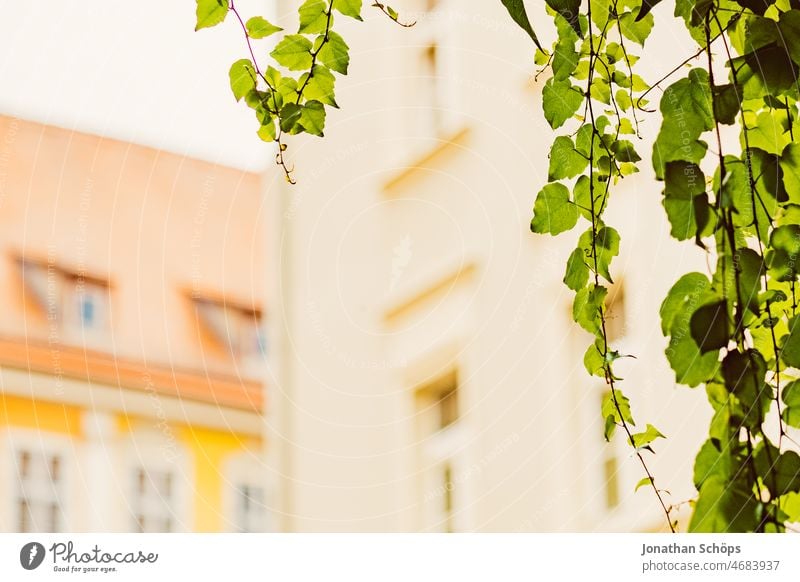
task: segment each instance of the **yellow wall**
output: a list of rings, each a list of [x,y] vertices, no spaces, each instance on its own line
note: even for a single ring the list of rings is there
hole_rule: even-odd
[[[31,429],[44,432],[55,432],[77,438],[82,438],[81,421],[81,409],[73,406],[32,400],[0,393],[0,425]]]
[[[227,478],[224,472],[225,464],[228,458],[246,448],[247,444],[242,436],[226,432],[186,427],[180,433],[180,439],[191,453],[195,474],[195,485],[193,505],[194,513],[194,532],[216,532],[225,530],[225,518],[223,504],[223,493]]]

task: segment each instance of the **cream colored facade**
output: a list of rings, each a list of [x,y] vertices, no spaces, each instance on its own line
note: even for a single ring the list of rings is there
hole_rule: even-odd
[[[289,153],[296,165],[297,187],[282,186],[278,172],[270,173],[266,191],[283,193],[270,197],[276,286],[269,290],[274,305],[275,406],[281,445],[274,460],[282,474],[280,504],[283,529],[293,531],[603,531],[657,530],[665,526],[651,492],[633,489],[643,474],[623,443],[604,444],[599,409],[603,386],[587,377],[581,360],[589,339],[570,321],[571,293],[561,282],[564,266],[579,231],[555,238],[531,235],[528,227],[535,194],[546,182],[551,131],[540,113],[540,83],[533,82],[532,46],[497,2],[442,0],[401,6],[419,24],[404,30],[365,8],[367,23],[343,23],[352,56],[350,76],[338,81],[337,98],[343,110],[329,114],[325,140],[292,140]],[[658,327],[658,307],[669,286],[685,271],[706,267],[698,250],[671,242],[658,188],[646,168],[616,188],[607,220],[623,234],[623,248],[616,262],[618,346],[637,357],[619,365],[623,391],[631,397],[638,421],[656,424],[669,438],[659,442],[651,462],[658,483],[676,505],[692,496],[691,467],[708,413],[704,392],[676,386],[663,354],[666,343]],[[671,45],[667,37],[650,41],[650,55]],[[646,136],[656,132],[655,118],[643,124]],[[639,151],[649,159],[649,145],[643,142]]]

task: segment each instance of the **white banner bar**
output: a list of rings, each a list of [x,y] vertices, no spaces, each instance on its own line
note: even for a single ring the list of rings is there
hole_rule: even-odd
[[[0,539],[0,580],[104,580],[125,581],[191,579],[236,582],[240,580],[383,582],[444,582],[457,581],[504,582],[550,580],[580,580],[624,582],[631,580],[750,580],[793,580],[800,576],[800,536],[792,535],[517,534],[117,534],[1,534]]]

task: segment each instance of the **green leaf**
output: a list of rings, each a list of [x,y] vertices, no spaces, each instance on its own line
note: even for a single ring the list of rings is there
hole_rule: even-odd
[[[333,0],[334,2],[333,7],[343,15],[354,18],[358,20],[363,20],[361,16],[362,0]]]
[[[717,120],[724,124],[731,125],[735,124],[740,107],[741,94],[741,90],[732,84],[727,84],[713,87],[713,108],[714,114]]]
[[[334,31],[329,31],[328,36],[328,40],[320,48],[318,54],[318,61],[338,73],[346,75],[348,71],[349,61],[349,47],[341,36]]]
[[[711,284],[707,276],[701,273],[693,272],[684,275],[673,285],[660,307],[661,327],[663,335],[667,336],[673,328],[673,324],[677,324],[678,329],[688,329],[691,313],[698,304],[701,297],[709,291]]]
[[[277,136],[277,130],[274,121],[273,117],[269,117],[264,120],[257,133],[262,140],[267,142],[271,142],[275,140]]]
[[[588,159],[576,150],[571,138],[566,136],[557,136],[554,141],[550,152],[549,175],[548,179],[551,181],[574,177],[581,173],[585,169],[588,164]]]
[[[323,0],[307,0],[298,8],[299,18],[299,27],[298,32],[305,34],[324,34],[328,27],[327,3]]]
[[[792,317],[789,322],[789,334],[782,340],[780,358],[788,365],[793,367],[800,368],[800,320],[796,317]]]
[[[572,33],[568,36],[564,37],[560,37],[554,48],[552,63],[553,76],[557,80],[565,80],[569,78],[575,70],[580,59],[580,55],[575,49],[575,44],[577,37]]]
[[[302,111],[302,107],[296,103],[290,102],[283,106],[280,112],[280,126],[282,131],[287,132],[291,132],[295,127],[300,118]]]
[[[706,533],[719,532],[730,533],[754,531],[757,524],[756,511],[758,504],[747,484],[739,481],[730,483],[716,475],[706,480],[701,488],[689,526],[689,531],[693,533]]]
[[[790,201],[796,204],[800,204],[800,144],[794,142],[787,145],[784,149],[780,158],[780,168],[782,175],[782,182],[786,193]]]
[[[793,451],[786,451],[782,453],[766,439],[760,442],[755,452],[755,461],[756,471],[761,475],[773,498],[779,497],[787,494],[800,492],[800,455]]]
[[[546,83],[542,93],[543,99],[543,109],[545,118],[553,129],[560,127],[577,112],[584,99],[582,92],[577,88],[572,86],[569,80],[559,81],[551,78]]]
[[[312,62],[312,57],[310,51],[312,46],[310,41],[305,37],[301,35],[286,35],[276,46],[270,54],[279,64],[293,71],[310,69]]]
[[[254,39],[261,39],[270,36],[275,33],[283,30],[283,29],[272,24],[261,16],[256,16],[247,20],[246,25],[247,32],[250,37]]]
[[[650,11],[662,0],[643,0],[641,4],[640,10],[635,20],[638,21],[642,19],[650,13]]]
[[[571,229],[576,225],[578,217],[577,207],[569,199],[569,191],[565,186],[559,183],[552,183],[546,185],[537,196],[534,207],[534,216],[531,222],[531,230],[536,233],[548,233],[555,235]]]
[[[634,492],[638,491],[639,489],[643,487],[650,486],[652,483],[652,479],[649,477],[644,477],[636,484]]]
[[[335,78],[328,68],[322,65],[315,65],[310,74],[308,73],[301,76],[299,83],[301,87],[308,80],[303,93],[307,100],[316,100],[324,104],[330,105],[334,107],[338,107],[335,98],[334,92]]]
[[[748,9],[757,14],[763,15],[768,8],[775,3],[775,0],[736,0],[737,3],[743,7]]]
[[[712,477],[716,477],[725,480],[729,479],[732,474],[732,452],[728,441],[722,443],[709,439],[702,446],[695,459],[694,466],[693,481],[696,488],[701,489],[706,480]],[[720,449],[720,444],[724,444],[724,448]]]
[[[788,122],[785,111],[774,110],[770,111],[764,111],[755,116],[749,112],[745,112],[745,122],[748,128],[749,147],[758,148],[772,154],[780,154],[791,141],[788,132],[784,129]],[[744,148],[744,135],[742,135],[741,140]]]
[[[619,22],[622,33],[625,37],[638,44],[643,46],[653,27],[654,23],[654,18],[652,14],[647,14],[642,17],[634,17],[634,13],[628,12],[620,17]]]
[[[503,5],[505,6],[514,22],[524,30],[530,37],[539,50],[543,50],[543,49],[531,25],[525,8],[523,0],[501,0]]]
[[[196,24],[195,31],[205,28],[212,27],[224,21],[229,8],[227,0],[196,0]]]
[[[252,62],[248,59],[240,59],[232,64],[229,73],[230,85],[235,98],[238,102],[251,91],[255,90],[256,86],[256,72]]]
[[[324,136],[323,132],[326,118],[326,112],[323,103],[315,100],[311,100],[303,104],[298,125],[307,133],[320,137]]]
[[[676,381],[693,387],[705,382],[715,374],[718,369],[718,356],[714,351],[703,354],[690,333],[691,316],[696,307],[713,299],[710,289],[711,284],[706,276],[698,273],[689,273],[681,278],[672,288],[661,306],[662,330],[665,334],[670,336],[670,342],[665,352],[668,360],[676,375]]]
[[[707,145],[697,139],[704,132],[712,129],[714,121],[712,101],[707,72],[701,69],[692,69],[686,78],[679,80],[668,87],[661,98],[660,107],[663,119],[662,126],[653,149],[653,165],[658,179],[663,179],[666,163],[672,161],[683,161],[698,164],[706,154]]]
[[[566,272],[563,280],[567,287],[575,291],[577,291],[586,286],[589,278],[589,269],[586,263],[587,257],[584,249],[578,247],[570,255],[567,262]]]
[[[601,327],[600,310],[604,308],[606,296],[608,291],[605,287],[592,285],[577,292],[573,303],[573,319],[577,323],[584,329],[590,333],[596,335],[601,332]]]
[[[663,204],[671,226],[671,236],[679,240],[685,240],[701,236],[709,222],[710,209],[706,192],[705,177],[700,167],[693,163],[682,161],[672,161],[666,163],[664,176],[665,184]]]
[[[545,0],[548,6],[566,20],[579,36],[582,36],[582,33],[579,22],[579,16],[581,0]]]
[[[739,296],[744,304],[750,311],[756,315],[760,314],[759,296],[764,269],[764,263],[761,256],[753,250],[748,248],[737,249],[735,256],[735,265],[739,272]]]
[[[620,237],[618,233],[614,228],[603,226],[597,230],[595,240],[594,249],[596,252],[596,264],[597,272],[606,279],[609,283],[614,283],[610,273],[610,265],[613,258],[619,254]],[[579,247],[583,249],[591,267],[594,267],[594,262],[592,258],[592,229],[590,228],[582,234],[579,240]]]
[[[658,438],[666,438],[662,433],[651,424],[646,424],[646,430],[632,435],[634,447],[640,449],[649,445]]]
[[[750,426],[757,426],[763,416],[764,409],[769,403],[771,396],[769,387],[765,385],[766,364],[760,352],[753,350],[742,352],[732,349],[724,358],[722,364],[722,370],[726,388],[739,399],[744,407],[746,417],[745,422]]]
[[[730,327],[728,322],[727,301],[723,300],[714,303],[702,306],[693,313],[690,319],[690,329],[692,337],[700,349],[701,354],[718,350],[727,346],[730,338]]]
[[[800,253],[800,224],[787,224],[777,227],[772,231],[770,239],[771,252],[767,256],[767,263],[770,275],[774,279],[780,281],[792,281],[796,280],[800,265],[798,265],[798,257]]]
[[[794,10],[783,12],[780,17],[779,26],[780,32],[783,40],[792,60],[798,65],[800,65],[800,12],[795,6]]]
[[[800,407],[800,380],[795,380],[785,386],[782,392],[782,399],[786,406],[793,407]]]
[[[633,143],[627,140],[619,140],[612,143],[611,149],[614,153],[617,160],[624,162],[637,162],[642,160],[635,150]]]
[[[585,368],[589,374],[593,376],[604,377],[605,373],[605,360],[603,356],[603,343],[601,339],[597,339],[586,350],[583,361]]]
[[[605,437],[608,442],[613,435],[617,425],[621,425],[623,421],[630,426],[636,425],[635,424],[631,411],[629,399],[625,396],[621,390],[617,388],[613,391],[608,391],[605,395],[602,402],[601,409],[602,416],[605,420]]]

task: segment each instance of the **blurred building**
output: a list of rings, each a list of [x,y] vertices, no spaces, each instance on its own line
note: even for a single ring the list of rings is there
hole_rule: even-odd
[[[7,531],[245,531],[269,529],[269,479],[263,475],[264,343],[262,329],[265,263],[260,176],[157,150],[8,117],[0,117],[0,460],[0,529]]]
[[[557,238],[529,233],[534,198],[546,181],[553,134],[541,112],[541,90],[548,76],[535,80],[532,43],[509,18],[500,1],[420,0],[399,5],[402,20],[418,22],[411,28],[399,28],[365,3],[365,23],[336,21],[353,55],[348,77],[337,80],[336,99],[343,109],[329,112],[324,139],[290,140],[289,155],[296,167],[297,186],[288,187],[270,215],[280,221],[281,244],[269,247],[280,256],[279,331],[280,388],[271,401],[281,419],[284,437],[280,505],[284,529],[299,531],[539,531],[658,530],[667,527],[651,490],[633,488],[644,474],[622,440],[604,443],[600,405],[606,386],[587,375],[581,359],[591,339],[571,321],[572,293],[562,283],[566,260],[585,224]],[[620,350],[637,357],[619,362],[620,387],[631,399],[638,422],[655,424],[670,438],[654,444],[658,454],[650,459],[659,487],[669,490],[668,503],[679,505],[692,496],[691,473],[709,410],[703,393],[676,386],[663,353],[666,343],[659,330],[658,308],[669,287],[685,271],[706,268],[701,252],[671,240],[658,186],[644,161],[643,171],[615,187],[606,221],[622,232],[623,248],[615,263],[611,331]],[[639,152],[645,161],[659,120],[644,115]],[[674,38],[649,39],[645,52],[655,64]],[[293,3],[283,1],[281,11],[295,20]],[[267,190],[276,191],[282,179],[277,171]],[[546,23],[536,29],[547,40]]]

